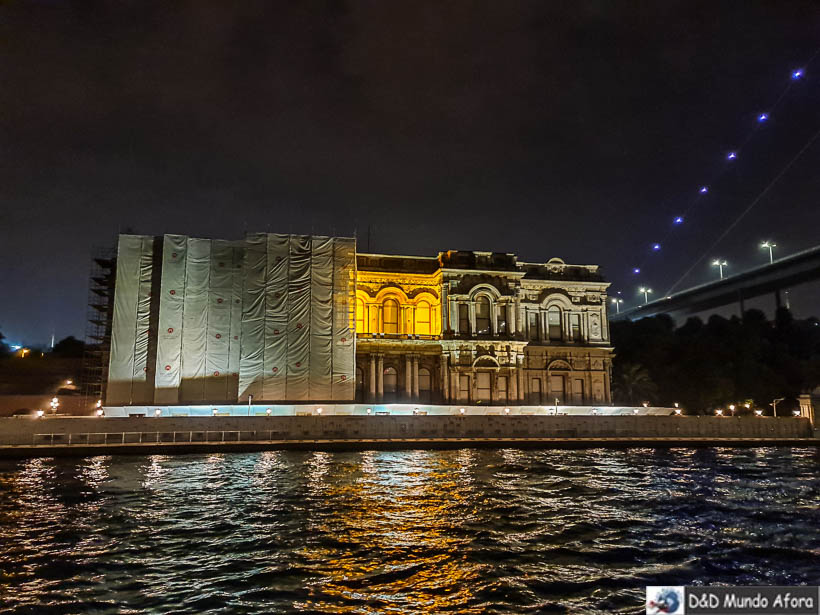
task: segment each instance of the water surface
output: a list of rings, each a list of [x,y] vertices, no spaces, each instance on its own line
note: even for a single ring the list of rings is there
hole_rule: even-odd
[[[820,457],[815,449],[763,448],[759,449],[526,451],[520,450],[383,451],[339,453],[282,451],[262,453],[0,461],[0,611],[15,613],[560,613],[643,612],[644,585],[713,583],[790,585],[820,583]]]

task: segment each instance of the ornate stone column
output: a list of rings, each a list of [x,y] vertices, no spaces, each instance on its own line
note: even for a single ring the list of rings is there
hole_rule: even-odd
[[[383,380],[384,370],[384,360],[383,355],[378,355],[377,380],[377,396],[378,400],[382,400],[384,396],[384,384]]]
[[[405,373],[405,392],[408,399],[412,396],[412,360],[410,355],[405,355]]]
[[[376,398],[376,383],[377,379],[376,374],[376,356],[372,353],[369,355],[370,371],[369,385],[370,399],[373,400]]]
[[[418,400],[420,396],[419,383],[419,359],[418,355],[413,355],[412,361],[413,381],[413,387],[412,385],[413,395],[414,399]]]
[[[518,398],[520,402],[524,400],[525,389],[524,376],[523,361],[521,356],[518,356],[516,360],[517,364],[518,386]]]
[[[441,356],[441,383],[444,402],[450,402],[450,387],[449,364],[449,357],[446,353]]]

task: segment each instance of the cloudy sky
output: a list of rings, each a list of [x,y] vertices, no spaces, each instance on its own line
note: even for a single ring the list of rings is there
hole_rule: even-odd
[[[95,246],[114,245],[118,231],[238,238],[248,231],[358,235],[361,250],[430,255],[449,248],[515,252],[525,259],[598,263],[629,304],[641,283],[664,291],[693,267],[682,288],[712,278],[708,258],[721,255],[736,271],[764,261],[759,240],[773,238],[781,256],[820,243],[820,140],[809,142],[820,128],[820,57],[820,5],[813,1],[515,2],[415,1],[236,2],[0,1],[0,330],[12,340],[33,343],[83,333],[90,255]],[[722,242],[710,246],[808,142],[808,147]],[[820,312],[805,298],[798,315]],[[703,183],[711,185],[708,197],[692,200]],[[771,111],[771,120],[756,129],[756,116]],[[654,241],[663,241],[662,252],[646,257]],[[672,219],[686,211],[684,226],[672,229]],[[727,164],[723,156],[737,148],[739,159]],[[804,79],[789,81],[795,68],[805,69]],[[628,273],[641,262],[641,276]]]

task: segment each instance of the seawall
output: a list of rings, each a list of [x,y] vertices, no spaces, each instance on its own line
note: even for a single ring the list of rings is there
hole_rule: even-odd
[[[544,447],[661,446],[665,447],[702,446],[820,445],[807,418],[649,416],[528,416],[482,415],[451,416],[280,416],[142,417],[117,418],[97,417],[15,418],[0,419],[0,456],[28,456],[177,453],[223,450],[260,450],[280,448],[423,448],[463,446],[533,446]]]

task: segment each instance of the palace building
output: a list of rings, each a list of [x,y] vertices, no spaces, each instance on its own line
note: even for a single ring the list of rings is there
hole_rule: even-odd
[[[354,239],[264,233],[233,241],[192,238],[180,235],[150,236],[121,235],[116,257],[110,323],[110,350],[104,399],[108,406],[333,402],[492,405],[604,405],[609,403],[612,353],[606,311],[607,286],[597,265],[570,265],[555,257],[545,263],[521,262],[510,253],[451,251],[428,257],[357,253]]]
[[[358,253],[356,280],[356,396],[358,401],[401,401],[442,404],[593,405],[610,403],[611,351],[606,313],[606,284],[595,265],[569,265],[556,258],[542,264],[520,262],[510,253],[448,251],[431,258]]]

